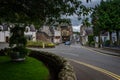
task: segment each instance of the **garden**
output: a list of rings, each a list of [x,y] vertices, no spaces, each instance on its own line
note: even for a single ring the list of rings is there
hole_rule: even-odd
[[[39,41],[28,41],[27,43],[27,47],[32,47],[45,48],[55,48],[55,44],[51,42]]]

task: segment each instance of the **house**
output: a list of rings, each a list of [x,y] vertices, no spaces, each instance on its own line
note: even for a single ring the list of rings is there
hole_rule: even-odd
[[[36,40],[39,41],[51,42],[51,39],[50,38],[45,32],[37,31],[36,36]]]
[[[80,41],[82,45],[86,45],[86,44],[88,41],[88,36],[92,34],[93,34],[93,29],[90,27],[86,27],[83,25],[81,25],[80,30]]]
[[[9,25],[5,24],[1,25],[0,26],[0,42],[9,42],[10,34],[10,30]],[[24,33],[27,39],[29,40],[36,41],[36,31],[34,26],[32,25],[28,26],[27,25]]]
[[[73,29],[71,25],[60,25],[61,31],[61,37],[62,35],[61,39],[62,37],[62,42],[71,41],[71,40],[73,33]]]
[[[61,43],[65,41],[66,40],[70,40],[70,39],[72,32],[72,27],[70,26],[59,25],[57,26],[44,26],[39,29],[39,31],[37,31],[37,40],[50,42],[57,43]]]
[[[0,25],[0,42],[9,42],[10,34],[10,30],[7,24],[2,24],[4,25]]]
[[[55,27],[54,30],[54,35],[53,42],[56,43],[61,43],[62,42],[61,37],[61,31],[60,27]]]
[[[104,46],[105,46],[105,42],[110,40],[110,37],[109,32],[103,32],[105,33],[101,33],[100,38],[101,36],[101,40],[103,44],[102,43],[101,47]],[[116,33],[114,32],[112,32],[112,43],[115,43],[117,40]],[[98,43],[98,36],[95,36],[95,42]],[[96,44],[95,47],[98,47],[98,44]],[[119,32],[119,34],[120,34],[120,33]]]
[[[34,26],[35,25],[29,25],[31,26],[26,26],[25,28],[25,32],[24,33],[27,39],[27,40],[36,41],[36,30]]]
[[[53,42],[53,35],[54,31],[53,31],[52,27],[46,26],[42,26],[37,32],[36,34],[37,38],[37,40],[41,41],[52,42]]]

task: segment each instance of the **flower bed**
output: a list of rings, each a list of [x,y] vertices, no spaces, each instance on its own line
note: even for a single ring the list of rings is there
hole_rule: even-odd
[[[55,46],[56,45],[50,42],[37,41],[36,42],[30,41],[27,42],[27,47],[32,47],[45,48],[54,48]]]

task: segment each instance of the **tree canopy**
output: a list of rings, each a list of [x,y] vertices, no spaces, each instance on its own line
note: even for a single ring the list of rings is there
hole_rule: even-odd
[[[120,0],[108,0],[104,1],[102,0],[100,4],[101,5],[96,6],[92,15],[92,21],[94,30],[94,34],[96,34],[100,32],[100,34],[105,32],[109,32],[110,36],[110,39],[112,45],[112,35],[111,37],[112,32],[116,31],[117,33],[117,41],[119,41],[119,37],[120,25],[120,3],[119,5],[120,1]]]
[[[0,0],[0,22],[18,23],[20,23],[41,24],[54,21],[60,19],[62,15],[71,15],[75,14],[79,15],[83,12],[88,12],[86,7],[81,4],[81,1],[75,0]]]
[[[115,29],[120,30],[120,16],[119,18],[120,14],[119,15],[120,11],[120,3],[119,5],[120,1],[120,0],[108,0],[104,2],[103,0],[99,6],[95,6],[97,7],[93,10],[95,10],[92,15],[92,22],[95,27],[99,27],[102,29],[100,30],[112,31],[117,30]]]

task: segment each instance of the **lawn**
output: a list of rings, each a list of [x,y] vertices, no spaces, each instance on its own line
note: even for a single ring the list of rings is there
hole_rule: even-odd
[[[27,57],[26,61],[22,62],[11,62],[9,58],[6,56],[0,56],[0,80],[49,80],[49,74],[50,76],[49,71],[48,69],[47,69],[43,63],[33,58],[29,57]]]

